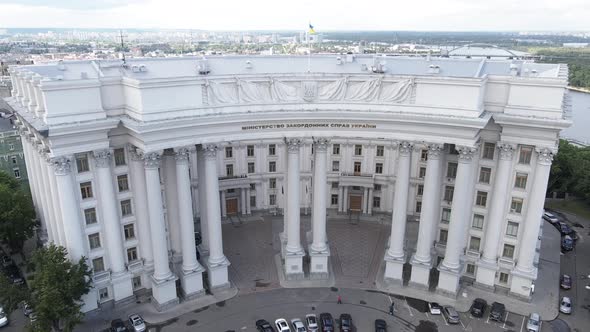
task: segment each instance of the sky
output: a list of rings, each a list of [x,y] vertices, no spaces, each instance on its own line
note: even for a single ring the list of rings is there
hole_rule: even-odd
[[[349,0],[181,0],[0,0],[0,28],[147,28],[170,29],[239,30],[305,30],[310,21],[318,31],[345,30],[349,31],[366,30],[451,31],[589,31],[590,0],[391,0],[354,1]]]

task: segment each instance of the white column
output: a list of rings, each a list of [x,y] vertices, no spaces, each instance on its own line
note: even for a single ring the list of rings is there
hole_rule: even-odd
[[[242,188],[240,189],[241,195],[241,200],[240,198],[241,208],[241,213],[242,215],[246,215],[247,214],[246,199],[246,188]]]
[[[49,192],[48,181],[45,174],[47,171],[41,159],[40,154],[44,149],[41,143],[32,143],[34,144],[33,148],[32,155],[35,165],[36,173],[38,180],[40,191],[40,199],[41,203],[40,210],[47,228],[52,232],[53,241],[57,244],[61,245],[59,235],[58,229],[54,224],[54,219],[50,212],[49,208],[49,204],[50,199],[47,194]]]
[[[374,190],[373,188],[369,188],[368,200],[367,209],[367,213],[370,215],[372,215],[373,204],[374,194]]]
[[[219,198],[219,187],[217,169],[217,155],[218,146],[212,144],[203,146],[203,151],[205,159],[204,175],[209,179],[206,182],[207,208],[208,223],[209,247],[210,251],[207,263],[207,269],[209,273],[209,279],[210,289],[216,289],[229,287],[228,270],[229,262],[223,252],[223,242],[221,222],[221,215]]]
[[[119,209],[113,182],[113,175],[110,166],[111,166],[112,156],[110,150],[98,150],[93,153],[95,162],[101,210],[105,236],[108,247],[108,251],[109,259],[112,272],[112,277],[114,296],[116,302],[126,299],[133,296],[132,276],[129,274],[125,265],[125,249],[123,243],[122,229],[119,215]]]
[[[362,212],[363,214],[367,214],[368,198],[368,189],[369,188],[365,187],[363,193],[363,203]]]
[[[455,296],[458,290],[462,269],[460,259],[466,244],[466,235],[469,225],[471,210],[469,206],[465,206],[473,193],[473,187],[471,187],[472,171],[472,160],[477,149],[476,147],[458,146],[456,149],[458,153],[458,163],[457,174],[454,187],[448,236],[445,252],[445,257],[439,268],[440,273],[437,291]]]
[[[152,291],[153,295],[152,300],[158,310],[164,310],[177,303],[178,299],[175,285],[176,277],[171,271],[169,266],[167,244],[166,229],[164,217],[163,204],[159,171],[161,156],[159,152],[144,153],[145,177],[149,217],[150,223],[150,232],[152,240],[152,246],[154,258],[154,272],[152,278]]]
[[[48,182],[49,188],[49,192],[52,196],[48,200],[52,205],[52,210],[54,214],[54,222],[51,226],[57,231],[58,241],[64,246],[66,242],[63,218],[61,212],[58,208],[59,204],[59,193],[56,182],[55,173],[53,169],[53,164],[50,159],[46,159],[47,165]]]
[[[481,287],[493,289],[495,284],[496,271],[498,270],[497,260],[499,241],[503,233],[502,228],[505,218],[507,201],[511,179],[511,173],[514,151],[514,145],[506,143],[498,143],[499,157],[498,165],[494,175],[494,183],[488,217],[486,222],[484,246],[483,253],[480,259],[477,263],[476,282]]]
[[[344,195],[344,187],[340,185],[339,184],[338,205],[338,211],[339,213],[343,212],[344,208],[343,209]]]
[[[178,204],[178,200],[176,186],[176,164],[173,151],[165,150],[163,157],[163,164],[162,171],[166,202],[166,218],[168,227],[170,242],[170,247],[173,253],[173,263],[177,263],[180,262],[182,256],[181,233],[179,223]]]
[[[406,232],[408,193],[409,187],[411,154],[413,147],[412,142],[401,142],[399,145],[399,153],[397,161],[397,168],[395,186],[395,193],[393,201],[392,223],[389,248],[385,256],[386,265],[385,278],[394,280],[399,283],[402,281],[403,267],[406,261],[406,255],[404,251],[405,232]]]
[[[423,203],[420,218],[418,239],[416,251],[411,260],[412,268],[410,284],[420,287],[427,287],[430,271],[432,264],[431,250],[433,246],[434,234],[433,228],[437,227],[438,215],[440,208],[439,194],[441,187],[440,169],[441,165],[441,157],[440,155],[443,150],[443,144],[427,144],[428,157],[424,188]]]
[[[530,295],[530,290],[531,284],[537,279],[537,269],[534,265],[534,260],[542,217],[546,191],[553,157],[553,151],[545,148],[536,150],[538,157],[537,163],[533,177],[533,181],[531,189],[529,193],[526,216],[524,222],[524,230],[520,239],[518,249],[518,259],[516,267],[512,272],[511,293],[520,296],[528,298]]]
[[[206,184],[206,177],[204,171],[205,167],[205,163],[204,154],[202,150],[197,150],[197,158],[198,180],[198,191],[200,222],[200,231],[202,242],[199,249],[201,254],[203,257],[208,256],[209,252],[209,239],[207,209]],[[213,200],[216,196],[212,198]]]
[[[328,278],[328,258],[330,254],[329,248],[327,244],[326,230],[327,186],[327,149],[329,145],[329,140],[324,138],[319,138],[314,141],[313,197],[312,225],[313,233],[313,240],[309,252],[311,258],[310,269],[310,276],[313,278]]]
[[[348,213],[349,208],[348,207],[348,202],[349,198],[348,191],[348,186],[344,186],[343,193],[343,211],[341,212]]]
[[[285,251],[284,246],[285,248],[287,242],[288,226],[288,211],[289,205],[288,207],[287,200],[289,199],[288,192],[289,194],[288,187],[288,174],[289,164],[287,161],[288,150],[285,142],[285,147],[282,152],[281,157],[282,161],[282,165],[284,165],[282,184],[281,192],[283,207],[283,231],[280,235],[281,240],[282,244],[282,255],[284,256]]]
[[[217,197],[221,197],[219,201],[220,201],[221,207],[221,214],[222,218],[226,218],[227,216],[226,194],[225,190],[221,190],[220,193],[218,191]]]
[[[185,148],[176,149],[175,159],[176,159],[176,183],[178,202],[178,211],[180,226],[182,246],[182,269],[183,273],[181,279],[182,289],[184,293],[184,298],[193,298],[204,294],[202,274],[204,269],[197,260],[195,243],[193,214],[191,192],[191,186],[189,172],[189,149]]]
[[[288,187],[287,200],[288,214],[288,225],[287,244],[285,248],[285,272],[287,279],[294,279],[303,277],[303,264],[302,259],[305,253],[301,245],[300,232],[300,158],[299,154],[302,141],[297,138],[288,138],[286,141],[288,152],[288,175],[287,179]]]
[[[250,188],[247,188],[246,191],[246,212],[249,216],[251,213],[251,207],[250,202],[251,192]]]

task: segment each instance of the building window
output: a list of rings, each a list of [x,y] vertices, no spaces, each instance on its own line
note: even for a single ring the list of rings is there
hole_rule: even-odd
[[[16,156],[12,156],[11,159],[13,165],[16,165],[17,163],[17,158]]]
[[[383,172],[383,163],[376,163],[375,172],[377,174],[382,174]]]
[[[519,159],[519,163],[524,164],[530,164],[531,159],[532,155],[533,148],[529,146],[521,146],[520,150]]]
[[[332,171],[337,172],[339,171],[339,161],[332,161]]]
[[[14,176],[16,179],[20,179],[21,178],[20,171],[18,168],[14,168],[16,169],[13,169]]]
[[[491,173],[491,168],[483,167],[480,170],[479,181],[480,183],[484,183],[488,184],[490,183]]]
[[[361,162],[354,162],[354,173],[356,174],[360,174],[361,172]]]
[[[95,273],[102,272],[105,270],[104,261],[102,257],[100,257],[92,260],[93,272]]]
[[[226,191],[228,194],[233,193],[235,193],[235,188],[229,188],[231,189],[227,189]]]
[[[415,209],[416,213],[421,213],[422,202],[421,201],[417,201],[416,204]]]
[[[420,167],[419,172],[419,178],[423,179],[425,177],[426,173],[426,168],[424,167]]]
[[[86,199],[91,198],[93,197],[92,186],[91,182],[85,182],[80,184],[80,187],[82,199]]]
[[[451,209],[449,208],[443,208],[442,211],[441,221],[444,223],[448,223],[450,222],[451,214]]]
[[[250,207],[256,207],[256,196],[250,196]]]
[[[106,300],[110,297],[109,296],[108,288],[106,287],[99,289],[99,300],[104,301],[102,300]]]
[[[374,184],[374,191],[376,191],[377,192],[382,190],[382,185],[380,184]]]
[[[80,173],[89,171],[89,166],[88,159],[87,155],[79,155],[81,156],[76,156],[76,160],[77,172]]]
[[[484,159],[488,159],[493,160],[494,156],[495,148],[495,144],[493,143],[484,143],[482,158]]]
[[[89,208],[84,210],[84,213],[86,225],[94,224],[97,223],[96,209],[94,208]]]
[[[130,240],[135,238],[134,224],[127,224],[125,225],[124,226],[124,234],[125,240]]]
[[[422,151],[421,149],[421,155],[420,160],[423,161],[427,161],[428,157],[428,150],[423,149]]]
[[[331,205],[337,205],[338,203],[338,195],[336,194],[332,194],[331,197]]]
[[[255,163],[253,162],[249,162],[247,167],[248,169],[248,173],[255,173]]]
[[[509,221],[508,222],[506,231],[506,235],[514,237],[517,237],[518,235],[518,231],[519,225],[517,222]]]
[[[522,198],[514,198],[513,196],[511,203],[511,205],[510,212],[519,214],[522,212],[523,200]]]
[[[340,144],[333,144],[332,154],[335,155],[339,155],[340,153]]]
[[[247,145],[247,157],[254,157],[255,149],[254,145]]]
[[[127,216],[132,215],[132,210],[131,201],[128,199],[120,202],[121,208],[122,216]]]
[[[13,143],[9,143],[9,150],[12,151],[15,149],[14,144]]]
[[[420,184],[417,187],[417,196],[422,196],[424,191],[424,185]]]
[[[445,186],[444,196],[444,200],[450,203],[453,199],[454,190],[454,186]]]
[[[448,147],[448,153],[452,155],[457,155],[458,153],[457,148],[456,150],[456,145],[454,144],[449,144],[444,146],[446,147],[444,148]]]
[[[380,208],[380,204],[381,198],[379,197],[373,197],[373,208]]]
[[[274,144],[269,144],[268,149],[268,154],[272,156],[276,155],[276,145]]]
[[[517,173],[516,175],[515,184],[515,188],[526,189],[527,179],[528,175],[524,173]]]
[[[469,275],[475,275],[475,265],[473,264],[467,264],[466,267],[466,274]]]
[[[483,215],[478,214],[474,214],[474,215],[472,223],[472,228],[477,229],[483,229],[484,217]]]
[[[476,200],[476,205],[480,206],[485,207],[487,202],[487,192],[478,191],[477,193]]]
[[[115,166],[119,166],[126,165],[125,152],[123,148],[119,148],[114,150],[114,154]]]
[[[362,145],[356,145],[355,144],[354,149],[355,156],[361,156],[362,154]]]
[[[508,284],[508,280],[509,276],[508,273],[501,272],[499,275],[499,283],[504,284]]]
[[[132,280],[133,288],[134,290],[138,289],[142,287],[141,280],[141,276],[134,276]]]
[[[502,256],[504,258],[513,259],[514,255],[515,246],[513,245],[508,244],[504,244]]]
[[[132,248],[127,249],[127,256],[128,262],[133,262],[137,260],[138,260],[137,248],[136,247],[132,247]]]
[[[276,189],[276,178],[270,178],[269,181],[269,189]]]
[[[250,190],[255,191],[256,189],[256,184],[254,183],[250,183]]]
[[[276,195],[274,194],[270,194],[269,197],[269,205],[274,206],[276,205]]]
[[[234,175],[233,168],[233,164],[226,164],[226,176],[232,176]]]
[[[453,162],[449,162],[451,163],[448,163],[447,172],[447,177],[450,178],[456,178],[458,164]]]
[[[125,174],[126,175],[121,175],[117,176],[118,188],[119,192],[124,192],[129,190],[128,180],[128,176]]]
[[[448,239],[448,230],[442,229],[441,229],[439,233],[439,243],[444,244],[446,244]]]
[[[99,233],[96,233],[88,235],[88,239],[90,247],[90,249],[96,249],[101,247],[101,245]]]
[[[480,241],[481,241],[479,237],[476,237],[472,236],[470,240],[469,249],[470,250],[475,251],[479,251],[480,247]]]
[[[338,189],[339,185],[339,182],[332,182],[331,187],[333,189]]]
[[[274,161],[270,161],[269,164],[269,172],[276,172],[276,162]]]
[[[231,147],[225,147],[225,158],[232,158],[233,156],[233,148]]]
[[[383,157],[384,155],[384,146],[379,145],[379,146],[376,147],[376,156],[379,157]]]

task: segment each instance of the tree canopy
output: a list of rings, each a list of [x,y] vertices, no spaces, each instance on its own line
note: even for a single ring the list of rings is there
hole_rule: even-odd
[[[590,147],[580,148],[573,145],[562,139],[559,145],[559,150],[554,159],[552,166],[548,187],[548,191],[567,192],[583,199],[590,204]]]
[[[9,246],[13,251],[22,252],[22,248],[25,241],[33,236],[36,224],[35,219],[35,211],[29,193],[24,191],[16,180],[4,172],[0,171],[0,241]]]

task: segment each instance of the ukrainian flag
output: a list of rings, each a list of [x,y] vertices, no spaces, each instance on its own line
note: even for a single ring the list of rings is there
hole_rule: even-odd
[[[312,24],[310,22],[309,24],[309,34],[314,34],[316,33]]]

